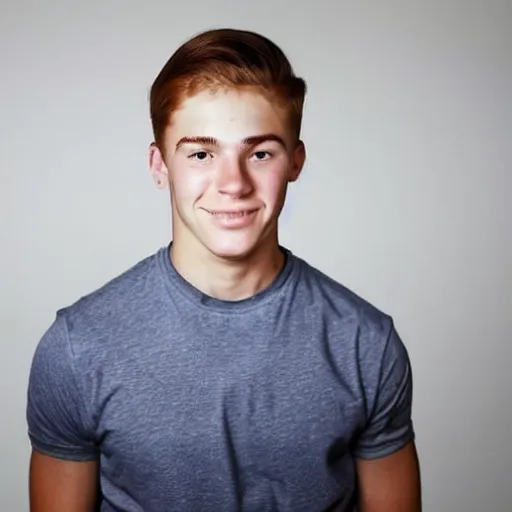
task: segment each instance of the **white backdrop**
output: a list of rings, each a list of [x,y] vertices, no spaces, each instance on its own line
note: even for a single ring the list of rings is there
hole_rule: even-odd
[[[223,26],[253,29],[270,37],[286,51],[299,74],[306,78],[309,86],[303,133],[309,160],[299,183],[293,186],[282,224],[282,243],[392,315],[412,357],[415,380],[414,415],[422,469],[425,512],[504,512],[512,510],[511,378],[512,306],[512,178],[512,2],[505,0],[404,2],[286,1],[117,1],[91,2],[4,0],[0,6],[0,278],[1,287],[0,330],[0,511],[28,511],[27,480],[28,445],[24,413],[29,364],[37,342],[58,308],[70,304],[169,241],[168,198],[154,189],[146,169],[146,148],[151,139],[147,96],[152,80],[178,44],[200,30]]]

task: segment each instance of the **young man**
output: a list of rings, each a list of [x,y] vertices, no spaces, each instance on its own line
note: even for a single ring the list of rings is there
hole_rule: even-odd
[[[411,371],[407,353],[389,317],[294,255],[278,243],[278,219],[289,184],[298,178],[306,155],[299,135],[306,83],[294,73],[283,52],[268,39],[247,31],[213,30],[189,40],[171,57],[152,86],[150,101],[155,140],[149,151],[150,170],[157,187],[170,189],[172,208],[172,243],[77,303],[60,311],[36,349],[30,377],[27,415],[33,451],[30,470],[31,512],[91,512],[99,498],[101,511],[150,512],[188,511],[193,512],[270,511],[416,512],[420,511],[420,480],[411,419]]]

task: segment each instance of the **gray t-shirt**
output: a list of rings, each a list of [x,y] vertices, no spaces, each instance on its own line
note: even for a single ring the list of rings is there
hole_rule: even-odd
[[[251,298],[233,303],[208,297],[185,281],[172,267],[167,246],[101,288],[60,312],[36,349],[30,376],[27,417],[32,448],[55,458],[78,461],[100,459],[101,511],[148,512],[190,511],[195,512],[285,512],[356,511],[355,457],[369,459],[389,455],[414,438],[411,416],[412,384],[409,357],[395,330],[391,318],[288,251],[285,266],[271,286]]]

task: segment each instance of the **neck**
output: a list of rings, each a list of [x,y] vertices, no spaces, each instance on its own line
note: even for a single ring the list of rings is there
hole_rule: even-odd
[[[196,288],[208,296],[223,300],[234,301],[242,300],[253,296],[270,285],[275,279],[284,265],[285,256],[281,250],[275,236],[272,240],[265,244],[243,259],[237,260],[227,260],[214,255],[198,242],[192,247],[188,244],[180,243],[179,239],[174,238],[171,248],[170,257],[174,267],[181,276]]]

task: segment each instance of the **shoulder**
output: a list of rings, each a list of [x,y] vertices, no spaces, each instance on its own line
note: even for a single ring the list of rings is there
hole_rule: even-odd
[[[329,320],[329,324],[334,328],[339,327],[345,330],[357,330],[358,338],[369,340],[385,342],[388,337],[393,326],[393,322],[391,316],[343,284],[302,259],[296,258],[301,269],[299,291],[302,300],[311,309]]]
[[[364,387],[376,387],[384,366],[396,364],[401,367],[409,363],[407,351],[397,331],[392,316],[379,308],[344,285],[303,260],[299,260],[301,271],[297,286],[296,296],[300,304],[300,310],[308,324],[316,326],[317,331],[321,329],[323,343],[328,349],[334,363],[338,367],[349,367]]]
[[[91,341],[103,338],[110,333],[119,329],[121,325],[135,321],[137,316],[148,307],[150,300],[159,294],[159,287],[164,286],[158,274],[158,256],[164,249],[160,249],[157,253],[143,259],[99,288],[82,297],[75,302],[58,310],[57,317],[64,326],[72,345],[76,343],[83,345],[85,340]]]
[[[410,401],[411,373],[408,352],[397,331],[392,317],[345,286],[302,260],[300,293],[308,323],[316,324],[322,328],[322,345],[328,349],[330,364],[334,366],[337,374],[344,374],[345,385],[354,386],[356,395],[361,394],[366,412],[368,416],[379,407],[379,399],[383,409],[396,398],[398,391],[403,393],[404,410]]]

